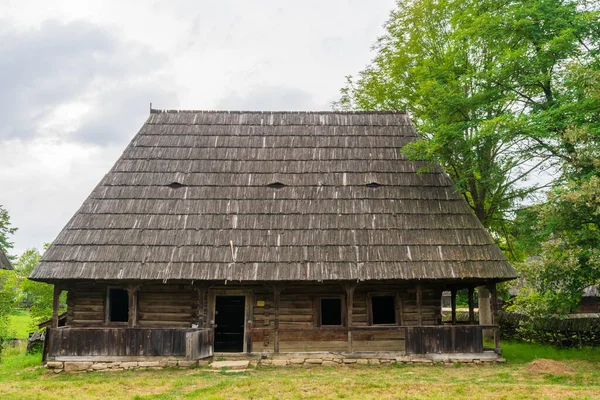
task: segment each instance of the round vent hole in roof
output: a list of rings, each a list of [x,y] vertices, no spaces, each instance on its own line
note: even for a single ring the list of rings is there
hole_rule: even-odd
[[[268,187],[276,189],[280,189],[286,186],[284,183],[278,182],[274,182],[267,185]]]
[[[167,185],[167,186],[172,189],[177,189],[186,186],[178,182],[173,182]]]
[[[382,186],[382,185],[376,182],[371,182],[367,184],[364,186],[371,188],[378,188]]]

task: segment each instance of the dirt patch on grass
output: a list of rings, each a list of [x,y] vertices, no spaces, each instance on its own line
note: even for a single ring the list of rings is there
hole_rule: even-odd
[[[564,363],[557,361],[549,359],[537,359],[527,365],[528,371],[535,374],[553,374],[558,375],[573,374],[575,371]]]

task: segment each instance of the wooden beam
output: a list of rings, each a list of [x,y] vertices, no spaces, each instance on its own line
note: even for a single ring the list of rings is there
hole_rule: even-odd
[[[416,295],[417,313],[418,320],[417,322],[418,326],[422,326],[422,287],[420,283],[418,283],[416,289]]]
[[[456,315],[456,296],[457,292],[456,288],[451,288],[451,319],[452,325],[456,325],[457,320]]]
[[[253,344],[253,331],[254,311],[255,297],[254,290],[249,289],[246,297],[247,301],[246,308],[246,351],[248,354],[252,354]]]
[[[352,330],[351,330],[353,323],[353,307],[354,291],[356,287],[356,284],[345,284],[346,296],[346,310],[347,314],[346,319],[346,325],[348,329],[348,351],[351,352],[353,351],[352,336]]]
[[[490,295],[491,321],[493,325],[497,324],[497,318],[498,312],[497,299],[496,282],[488,284],[488,288]],[[500,341],[500,334],[498,328],[494,328],[493,333],[494,343],[494,347],[497,354],[501,354]]]
[[[498,314],[497,305],[497,299],[496,284],[492,283],[488,285],[488,289],[490,293],[490,300],[491,320],[492,324],[496,324],[497,320],[497,312]]]
[[[474,287],[470,286],[468,288],[468,295],[469,315],[469,322],[472,326],[475,322],[474,313]]]
[[[404,325],[403,305],[402,298],[399,292],[396,292],[395,296],[396,312],[396,325]]]
[[[202,285],[203,286],[194,286],[196,293],[196,301],[194,305],[194,317],[193,315],[194,320],[197,324],[200,329],[204,328],[207,324],[206,323],[205,304],[205,300],[207,291],[207,287]]]
[[[278,333],[279,325],[280,301],[281,287],[273,287],[274,295],[274,326],[275,330],[274,335],[274,352],[279,354],[279,331]]]
[[[55,284],[53,289],[53,310],[51,327],[54,328],[58,328],[58,315],[60,304],[60,296],[62,292],[63,288],[59,285]]]
[[[129,285],[127,289],[128,293],[128,327],[131,328],[135,327],[137,324],[137,306],[136,302],[137,292],[139,287],[134,285]]]

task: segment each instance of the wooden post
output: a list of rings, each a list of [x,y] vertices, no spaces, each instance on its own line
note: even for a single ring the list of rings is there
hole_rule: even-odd
[[[468,294],[469,314],[469,323],[473,326],[475,322],[474,313],[474,289],[471,285],[468,288]]]
[[[354,284],[348,284],[345,286],[346,294],[346,309],[347,313],[346,322],[348,331],[348,351],[351,352],[353,351],[352,336],[353,314],[353,298],[354,292],[356,285]]]
[[[128,327],[131,328],[135,327],[137,323],[137,314],[136,299],[138,287],[139,286],[129,285],[127,289],[128,293]]]
[[[251,355],[253,348],[253,329],[254,313],[255,295],[254,290],[251,289],[247,291],[246,300],[246,352]]]
[[[252,320],[248,320],[246,326],[246,333],[247,337],[246,341],[247,349],[247,354],[251,354],[253,345],[252,340],[252,334],[253,336],[252,329]]]
[[[206,324],[205,305],[205,296],[207,289],[205,286],[197,286],[193,288],[196,290],[197,301],[195,305],[194,319],[200,329],[201,329],[208,325]]]
[[[58,328],[58,314],[60,303],[60,296],[62,292],[62,287],[56,284],[54,285],[53,296],[53,311],[51,327],[54,328]]]
[[[479,320],[479,325],[493,325],[492,318],[491,307],[490,294],[489,290],[487,286],[478,286],[478,298]],[[483,329],[484,338],[491,339],[493,335],[490,329]]]
[[[496,283],[490,283],[488,286],[490,294],[491,316],[491,321],[493,325],[497,325],[497,317],[498,313],[497,300]],[[496,353],[501,354],[500,343],[500,337],[499,330],[497,327],[493,329],[494,347]]]
[[[457,292],[456,288],[451,288],[451,319],[452,325],[456,325],[457,320],[456,317],[456,296]]]
[[[281,287],[273,287],[274,293],[274,319],[275,317],[274,324],[275,331],[274,334],[274,352],[279,354],[279,325],[280,299]]]
[[[418,285],[417,283],[416,294],[417,315],[417,324],[418,326],[422,326],[422,287],[420,283]]]
[[[396,307],[397,305],[396,314],[396,323],[401,326],[404,325],[404,321],[403,302],[402,298],[399,292],[396,292]]]

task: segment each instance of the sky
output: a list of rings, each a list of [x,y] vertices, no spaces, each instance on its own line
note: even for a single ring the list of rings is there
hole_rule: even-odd
[[[10,212],[12,225],[20,229],[11,239],[15,244],[13,256],[52,241],[113,164],[148,117],[150,101],[154,108],[181,109],[281,110],[329,110],[344,85],[346,76],[355,74],[366,66],[374,55],[370,47],[384,32],[383,26],[395,4],[394,0],[252,0],[214,0],[101,0],[0,0],[0,204]]]

